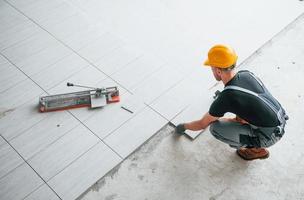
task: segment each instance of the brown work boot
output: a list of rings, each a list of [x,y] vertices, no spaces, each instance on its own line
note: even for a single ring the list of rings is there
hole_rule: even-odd
[[[269,157],[269,151],[267,149],[263,148],[240,148],[242,149],[238,149],[237,152],[238,155],[245,160],[264,159],[265,159]]]

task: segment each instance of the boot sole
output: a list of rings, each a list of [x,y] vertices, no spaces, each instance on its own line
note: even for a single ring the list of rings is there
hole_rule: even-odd
[[[267,159],[269,157],[269,153],[264,156],[260,157],[253,158],[249,158],[245,157],[241,154],[240,154],[238,150],[236,152],[238,155],[239,156],[243,159],[249,161],[259,159],[263,160],[261,159]]]

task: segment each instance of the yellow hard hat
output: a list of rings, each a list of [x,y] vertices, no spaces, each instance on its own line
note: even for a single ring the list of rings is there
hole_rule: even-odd
[[[235,64],[237,60],[238,57],[235,52],[231,47],[224,45],[215,45],[209,50],[208,54],[208,58],[204,63],[204,65],[221,68],[227,68]]]

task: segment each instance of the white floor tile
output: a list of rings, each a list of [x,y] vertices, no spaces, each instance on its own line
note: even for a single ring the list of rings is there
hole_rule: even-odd
[[[205,91],[211,88],[215,83],[214,79],[210,73],[206,68],[202,68],[196,72],[189,75],[183,80],[167,92],[159,97],[156,101],[151,104],[151,106],[169,120],[171,120],[177,115],[184,109],[190,105],[196,99],[201,96],[205,95]]]
[[[121,102],[106,106],[104,108],[97,112],[97,111],[84,121],[84,124],[91,130],[101,138],[103,138],[110,134],[115,130],[125,123],[141,111],[145,106],[142,100],[132,95],[127,94],[121,96]],[[121,106],[122,106],[132,111],[134,113],[131,113],[121,108]]]
[[[175,85],[183,79],[185,78],[183,73],[176,69],[172,69],[171,67],[167,66],[163,66],[163,67],[154,73],[149,77],[139,84],[131,91],[138,96],[139,96],[144,99],[145,103],[150,104],[151,104],[153,100],[157,99],[160,96],[168,91]]]
[[[88,67],[89,64],[84,60],[77,55],[73,53],[64,58],[55,63],[55,64],[47,66],[44,70],[41,70],[37,73],[31,76],[32,79],[41,86],[44,90],[48,90],[63,81],[77,73],[81,71],[82,68]],[[97,69],[96,71],[95,69],[96,73],[98,73]]]
[[[41,186],[35,191],[25,198],[24,200],[59,200],[59,198],[60,197],[56,196],[56,194],[45,184]]]
[[[121,160],[117,155],[106,146],[103,143],[99,143],[91,149],[85,154],[71,165],[65,169],[48,182],[48,183],[56,192],[64,200],[71,200],[76,198],[83,193],[86,189],[92,185],[103,176],[111,169],[118,164]]]
[[[0,63],[0,75],[1,73],[0,80],[0,84],[1,86],[0,93],[12,87],[18,83],[28,78],[14,66],[10,63],[4,60],[4,62]],[[0,59],[5,59],[1,56],[0,54]]]
[[[7,48],[24,40],[28,38],[38,32],[40,29],[37,25],[32,22],[28,20],[18,24],[12,27],[7,29],[0,32],[0,51]]]
[[[62,136],[66,134],[79,124],[79,122],[69,114],[63,111],[57,112],[41,121],[33,126],[22,134],[10,141],[12,145],[26,160],[33,156],[39,152],[44,149],[57,140]],[[45,113],[41,113],[42,115]]]
[[[52,115],[52,113],[43,113],[43,114],[38,112],[38,104],[39,96],[30,99],[25,103],[14,109],[5,110],[1,111],[2,115],[0,119],[0,131],[2,136],[7,140],[11,140],[21,134],[28,129],[37,123],[50,115]]]
[[[67,86],[67,82],[73,83],[79,85],[87,86],[92,87],[102,87],[101,82],[106,79],[106,76],[101,72],[92,66],[91,67],[90,65],[83,68],[69,77],[62,81],[54,87],[48,90],[49,93],[52,94],[68,93],[73,92],[87,90],[86,88],[74,87],[69,87]]]
[[[95,64],[97,67],[107,74],[110,75],[120,70],[132,62],[136,61],[136,59],[140,59],[138,58],[144,54],[140,52],[140,51],[128,46],[122,46],[122,47],[115,49],[107,54],[99,60],[96,61]]]
[[[146,55],[143,56],[130,63],[122,69],[120,70],[116,73],[111,76],[111,77],[125,87],[130,90],[135,87],[140,85],[140,83],[149,77],[154,72],[164,65],[164,63],[156,58],[157,57]]]
[[[90,148],[94,145],[100,141],[97,137],[92,134],[88,129],[81,125],[76,127],[68,133],[51,145],[37,154],[28,161],[31,166],[41,175],[43,179],[47,181],[58,173],[65,168],[84,153]]]
[[[7,143],[6,142],[1,136],[0,139],[0,164],[1,162],[0,169],[0,179],[5,175],[11,171],[24,162],[22,159],[12,147]]]
[[[59,43],[55,43],[51,45],[50,45],[46,48],[33,55],[27,57],[23,59],[23,60],[16,64],[20,69],[28,75],[31,76],[43,70],[48,68],[51,65],[53,65],[67,57],[72,54],[72,51],[71,51]]]
[[[96,40],[91,42],[86,46],[79,50],[78,51],[79,54],[87,59],[91,62],[94,63],[98,60],[102,58],[104,55],[117,48],[123,45],[123,43],[120,39],[113,35],[109,33],[106,33]]]
[[[5,56],[15,64],[17,64],[17,65],[22,61],[30,56],[34,55],[38,53],[49,46],[50,45],[57,43],[58,42],[45,32],[41,30],[42,31],[40,31],[24,40],[5,49],[1,51]]]
[[[13,8],[10,5],[3,1],[1,1],[0,4],[0,32],[2,32],[14,26],[24,22],[28,19],[19,13]]]
[[[14,86],[7,90],[1,93],[0,94],[0,108],[4,110],[7,110],[14,109],[19,106],[23,104],[29,100],[43,93],[43,91],[34,83],[30,79],[26,79],[26,80],[20,82]]]
[[[147,107],[147,108],[134,117],[129,121],[123,125],[104,140],[106,143],[123,157],[125,158],[142,144],[157,132],[163,126],[168,122],[154,111]]]
[[[59,0],[55,0],[51,1],[40,0],[40,1],[31,2],[30,4],[26,5],[25,4],[22,8],[19,6],[22,11],[23,12],[28,16],[35,21],[39,22],[49,19],[48,16],[53,16],[51,15],[64,4],[64,1]]]
[[[6,200],[19,200],[24,198],[25,197],[41,185],[44,183],[31,168],[25,163],[24,164],[20,166],[13,171],[12,172],[1,179],[0,180],[0,195],[1,199]]]

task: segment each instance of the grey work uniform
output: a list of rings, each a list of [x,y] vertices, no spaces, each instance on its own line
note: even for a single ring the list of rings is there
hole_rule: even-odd
[[[230,112],[247,121],[250,124],[242,124],[237,122],[217,121],[210,125],[210,131],[214,137],[221,141],[226,143],[235,148],[245,147],[249,148],[254,147],[268,147],[276,143],[282,137],[285,132],[284,130],[286,122],[288,118],[279,102],[272,96],[261,81],[252,73],[246,70],[238,72],[225,86],[224,90],[220,93],[219,93],[214,101],[211,105],[209,110],[209,114],[216,117],[222,117],[226,112]]]

